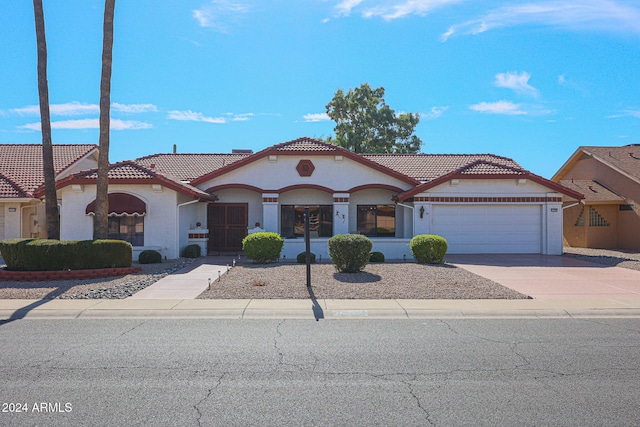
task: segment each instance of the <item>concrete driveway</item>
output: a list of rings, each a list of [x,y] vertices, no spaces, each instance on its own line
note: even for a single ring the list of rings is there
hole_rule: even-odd
[[[640,271],[588,262],[569,257],[528,254],[465,254],[463,255],[446,255],[447,262],[494,281],[536,299],[619,299],[640,298]]]

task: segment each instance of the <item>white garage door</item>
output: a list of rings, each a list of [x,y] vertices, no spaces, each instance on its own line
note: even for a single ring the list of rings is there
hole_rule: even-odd
[[[537,205],[434,205],[432,213],[432,233],[445,237],[448,243],[448,253],[540,253],[542,232],[541,223],[541,207]]]

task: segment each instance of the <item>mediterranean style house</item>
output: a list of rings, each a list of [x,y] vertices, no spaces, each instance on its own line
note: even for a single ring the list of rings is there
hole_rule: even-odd
[[[531,173],[510,159],[490,154],[471,155],[409,154],[360,154],[314,139],[304,137],[269,147],[256,153],[241,149],[228,154],[157,154],[111,165],[109,176],[110,237],[131,241],[135,253],[145,249],[159,250],[167,259],[179,257],[186,244],[199,244],[207,253],[240,252],[242,239],[249,233],[262,230],[280,233],[286,239],[282,255],[290,260],[304,250],[304,207],[310,208],[311,232],[311,251],[327,258],[327,239],[336,234],[357,233],[369,236],[373,242],[373,250],[383,252],[388,259],[411,258],[408,242],[416,234],[430,233],[445,236],[451,253],[525,253],[562,254],[562,199],[578,202],[583,198],[581,193]],[[97,165],[90,149],[85,156],[67,166],[57,179],[62,239],[90,239],[92,235]],[[30,236],[29,227],[7,229],[5,216],[4,237]],[[40,188],[23,204],[37,206],[44,191]],[[0,204],[6,212],[10,203],[2,197]]]
[[[564,238],[567,245],[577,247],[604,248],[616,248],[640,251],[640,145],[628,145],[619,147],[585,146],[579,147],[551,179],[585,196],[582,204],[577,204],[571,200],[565,203],[564,216]]]

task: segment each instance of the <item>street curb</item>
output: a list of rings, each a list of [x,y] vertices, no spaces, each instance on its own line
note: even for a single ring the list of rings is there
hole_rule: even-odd
[[[556,318],[640,318],[640,298],[633,299],[571,300],[323,300],[302,299],[298,300],[167,300],[0,300],[0,323],[22,319],[239,319],[307,319],[312,320],[377,319],[509,319]]]

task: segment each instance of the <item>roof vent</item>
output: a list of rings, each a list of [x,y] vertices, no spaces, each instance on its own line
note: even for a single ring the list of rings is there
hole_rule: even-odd
[[[232,149],[232,154],[253,154],[253,150],[251,149]]]
[[[155,163],[151,163],[149,166],[150,169],[155,169],[156,166]]]

